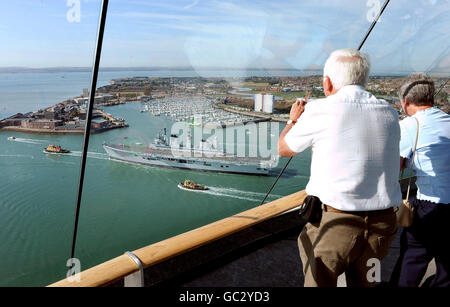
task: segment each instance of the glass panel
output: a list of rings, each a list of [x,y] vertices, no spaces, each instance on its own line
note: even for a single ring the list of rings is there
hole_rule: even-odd
[[[84,112],[83,105],[71,100],[83,94],[83,89],[90,87],[91,69],[96,36],[99,7],[98,2],[76,1],[48,1],[2,1],[0,5],[0,37],[2,44],[0,56],[0,126],[0,176],[0,224],[2,228],[0,235],[0,286],[44,286],[54,281],[65,277],[67,271],[66,262],[70,254],[82,142]],[[43,153],[50,144],[70,150],[69,154]]]
[[[373,70],[373,75],[391,77],[374,80],[369,88],[380,96],[396,103],[397,109],[401,109],[398,99],[397,91],[401,84],[404,76],[414,72],[424,72],[431,76],[435,82],[436,90],[440,89],[448,79],[450,68],[450,34],[448,30],[450,25],[449,18],[450,8],[449,1],[391,1],[381,21],[363,49],[371,55]],[[449,85],[436,97],[436,105],[446,112],[450,111],[448,100]]]
[[[255,94],[267,93],[260,107],[268,112],[272,102],[277,120],[285,120],[292,99],[308,95],[317,97],[321,95],[321,66],[331,50],[348,46],[357,47],[370,24],[366,19],[366,4],[344,5],[340,1],[323,4],[308,4],[298,1],[287,1],[282,4],[269,2],[172,1],[110,2],[104,45],[100,78],[110,81],[108,85],[99,88],[98,93],[110,94],[111,100],[100,108],[118,118],[123,118],[130,127],[93,135],[88,150],[102,158],[88,160],[83,203],[81,210],[77,251],[85,268],[124,253],[196,228],[259,205],[285,161],[273,164],[270,171],[271,154],[276,155],[278,135],[283,127],[283,122],[254,122],[267,119],[272,114],[261,112],[255,113]],[[268,201],[304,189],[309,176],[309,151],[296,158]],[[186,179],[208,186],[208,190],[191,191],[192,186],[178,187]],[[256,161],[255,154],[267,162],[265,166]],[[163,148],[166,140],[171,141],[171,149]],[[159,133],[167,137],[154,142]],[[224,149],[232,158],[222,156]],[[228,125],[224,129],[213,124]]]
[[[322,97],[322,67],[331,51],[341,48],[357,48],[383,1],[282,1],[154,1],[110,1],[95,105],[97,109],[90,141],[76,251],[83,270],[124,253],[258,206],[288,159],[276,159],[278,138],[295,98],[308,96],[311,100]],[[44,285],[64,278],[67,270],[65,266],[70,250],[82,138],[74,135],[32,135],[0,130],[0,190],[4,196],[0,199],[0,219],[7,230],[1,236],[0,256],[7,261],[0,266],[0,285]],[[44,1],[34,4],[20,0],[0,10],[0,32],[7,46],[0,60],[0,78],[0,118],[45,107],[81,94],[82,89],[89,86],[90,69],[24,69],[9,66],[48,67],[91,66],[98,19],[99,2],[73,0],[69,5]],[[399,81],[391,78],[420,70],[448,77],[448,17],[448,1],[392,1],[363,48],[372,58],[372,77],[369,89],[395,103],[395,91]],[[310,175],[311,151],[307,150],[294,158],[267,201],[305,189]],[[43,145],[51,142],[59,143],[73,151],[67,156],[46,156],[41,153]],[[381,80],[390,86],[389,93],[378,91]],[[187,179],[207,187],[207,191],[189,183],[178,186]]]

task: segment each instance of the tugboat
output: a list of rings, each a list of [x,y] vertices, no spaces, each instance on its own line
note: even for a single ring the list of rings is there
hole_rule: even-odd
[[[46,148],[44,148],[44,152],[46,153],[59,154],[65,154],[70,153],[70,151],[62,148],[61,146],[50,145]]]
[[[189,180],[185,180],[185,181],[178,184],[178,187],[182,189],[193,190],[204,191],[209,189],[207,186],[201,185]]]

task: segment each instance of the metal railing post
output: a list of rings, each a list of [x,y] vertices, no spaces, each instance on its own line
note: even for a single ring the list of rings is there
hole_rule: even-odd
[[[131,252],[127,251],[125,254],[131,258],[138,266],[140,270],[127,276],[125,276],[124,281],[124,287],[144,287],[145,283],[144,282],[144,271],[142,263],[138,257],[134,254]]]

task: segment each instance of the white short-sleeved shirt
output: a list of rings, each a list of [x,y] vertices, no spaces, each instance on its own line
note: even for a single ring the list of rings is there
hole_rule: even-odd
[[[304,112],[296,123],[286,135],[285,140],[289,148],[296,153],[312,147],[311,176],[306,188],[307,194],[319,197],[322,202],[339,210],[352,211],[366,211],[379,210],[400,205],[401,201],[401,193],[398,181],[399,177],[399,152],[400,130],[397,111],[390,106],[386,101],[380,100],[360,86],[350,85],[342,88],[335,94],[324,99],[320,99],[308,102]]]
[[[419,125],[419,134],[415,159],[413,168],[417,177],[416,184],[418,188],[417,199],[430,201],[436,203],[450,204],[450,116],[437,108],[433,107],[415,113],[413,117],[417,118]],[[417,123],[414,118],[408,117],[400,122],[401,131],[400,154],[402,157],[407,158],[410,166],[415,142],[417,127]]]

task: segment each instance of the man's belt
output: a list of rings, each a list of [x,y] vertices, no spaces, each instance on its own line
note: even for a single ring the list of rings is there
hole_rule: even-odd
[[[343,211],[324,204],[324,211],[329,212],[342,213],[347,214],[351,214],[360,216],[364,217],[367,216],[378,215],[382,215],[394,213],[394,208],[389,208],[380,210],[368,211]]]

